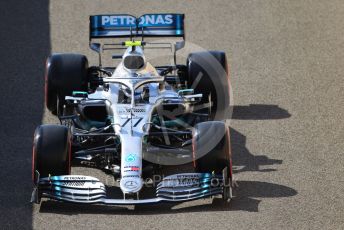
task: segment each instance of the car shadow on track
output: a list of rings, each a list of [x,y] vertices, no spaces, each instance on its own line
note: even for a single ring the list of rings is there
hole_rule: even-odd
[[[282,119],[289,118],[291,115],[288,111],[282,108],[277,105],[269,104],[251,104],[247,105],[237,105],[233,106],[233,111],[231,119],[242,120],[265,120]]]
[[[233,156],[232,155],[233,161],[233,173],[238,173],[248,171],[271,172],[277,170],[273,168],[267,168],[265,167],[282,164],[282,160],[269,158],[268,156],[264,155],[255,155],[250,152],[246,147],[246,137],[242,134],[236,130],[232,128],[230,128],[231,141],[231,145]]]
[[[282,160],[276,159],[272,159],[265,155],[261,155],[253,154],[246,148],[246,136],[234,129],[230,127],[231,145],[233,156],[233,172],[238,173],[248,171],[252,171],[267,172],[276,171],[276,169],[264,167],[278,165],[282,164]],[[282,108],[277,105],[267,104],[251,104],[249,105],[235,105],[233,108],[232,119],[239,120],[270,120],[283,119],[291,117],[291,114],[287,110]],[[263,170],[261,166],[264,166]]]
[[[229,203],[224,203],[221,198],[214,198],[211,202],[198,204],[198,201],[193,201],[186,205],[181,205],[174,203],[164,203],[152,205],[140,205],[133,208],[99,205],[88,205],[86,210],[85,205],[58,202],[54,201],[46,201],[41,204],[40,212],[55,213],[70,215],[84,213],[124,215],[128,214],[133,215],[154,215],[172,213],[199,212],[216,211],[237,211],[239,210],[253,212],[258,212],[258,208],[259,204],[263,198],[280,198],[294,196],[298,193],[292,188],[282,185],[272,183],[257,181],[237,181],[239,187],[234,190],[235,198]],[[233,161],[234,173],[238,173],[246,171],[271,172],[277,169],[261,169],[260,166],[269,166],[282,164],[282,160],[272,159],[264,155],[253,155],[246,147],[246,137],[231,127],[231,142],[233,154]],[[233,115],[234,119],[255,120],[278,119],[287,118],[291,116],[287,111],[275,105],[251,105],[247,106],[234,106]]]

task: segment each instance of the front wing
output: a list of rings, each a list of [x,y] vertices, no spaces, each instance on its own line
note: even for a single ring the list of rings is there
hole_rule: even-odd
[[[39,179],[32,194],[31,202],[39,203],[42,197],[48,198],[61,201],[92,204],[97,203],[112,205],[127,205],[146,204],[164,202],[180,202],[187,201],[219,195],[223,195],[225,185],[222,175],[216,175],[208,173],[185,173],[181,174],[176,174],[165,177],[159,182],[155,188],[155,197],[146,199],[125,199],[124,194],[121,198],[113,199],[107,197],[107,193],[105,185],[96,178],[88,176],[71,175],[61,176],[53,176]]]

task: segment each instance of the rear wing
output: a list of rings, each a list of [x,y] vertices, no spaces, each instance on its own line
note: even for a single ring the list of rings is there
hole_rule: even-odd
[[[184,25],[184,14],[145,14],[137,18],[134,16],[126,14],[113,14],[111,15],[96,15],[90,16],[90,32],[89,36],[90,40],[100,38],[110,38],[133,37],[180,37],[185,38]]]

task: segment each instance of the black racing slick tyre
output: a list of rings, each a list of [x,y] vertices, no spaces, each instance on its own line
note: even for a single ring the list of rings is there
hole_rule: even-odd
[[[223,190],[222,197],[225,202],[229,202],[232,197],[232,186],[233,182],[232,165],[232,159],[231,154],[229,130],[224,122],[216,121],[209,121],[196,124],[193,131],[193,155],[195,171],[199,173],[212,173],[217,175],[222,174],[223,180]]]
[[[63,107],[65,100],[65,96],[71,96],[73,91],[87,91],[88,83],[88,61],[86,56],[78,54],[68,54],[53,54],[49,56],[46,62],[45,79],[45,102],[48,109],[50,111],[55,115],[61,115]]]
[[[201,106],[210,103],[209,108],[210,120],[223,120],[229,117],[229,75],[226,54],[221,51],[204,51],[202,52],[197,52],[189,54],[187,61],[187,82],[188,88],[193,88],[195,93],[202,94]]]
[[[35,184],[36,180],[36,172],[37,170],[40,176],[41,177],[64,175],[69,175],[71,168],[71,138],[69,130],[66,126],[58,125],[42,125],[36,128],[34,135],[33,149],[32,164],[32,177]]]
[[[226,127],[225,123],[220,121],[209,121],[196,124],[193,130],[193,155],[195,171],[202,173],[212,173],[221,174],[225,168],[227,171],[227,175],[231,178],[232,174],[230,140],[228,127]]]

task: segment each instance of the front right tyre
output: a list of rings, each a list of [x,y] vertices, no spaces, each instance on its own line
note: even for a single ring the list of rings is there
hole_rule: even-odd
[[[37,181],[36,175],[37,177],[36,171],[38,172],[40,177],[56,176],[63,175],[69,175],[71,170],[71,136],[69,130],[66,126],[58,125],[39,125],[34,134],[33,148],[32,161],[32,178],[35,184]]]
[[[53,54],[49,56],[46,62],[45,79],[45,100],[46,106],[51,113],[55,115],[62,115],[63,111],[63,106],[65,102],[65,96],[72,96],[73,91],[87,91],[88,87],[88,61],[86,56],[79,54],[74,54],[67,53],[63,54]]]

